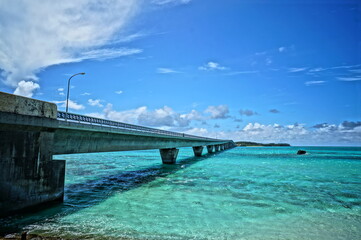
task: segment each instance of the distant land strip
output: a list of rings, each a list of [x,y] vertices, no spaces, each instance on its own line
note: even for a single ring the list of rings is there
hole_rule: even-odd
[[[286,143],[261,143],[253,142],[243,141],[239,141],[234,143],[238,146],[245,146],[249,147],[258,146],[291,146],[290,144]]]

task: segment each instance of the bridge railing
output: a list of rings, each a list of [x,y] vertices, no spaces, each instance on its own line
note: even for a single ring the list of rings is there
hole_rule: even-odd
[[[60,111],[58,111],[57,116],[58,120],[76,121],[77,122],[87,124],[105,126],[127,130],[146,133],[151,133],[161,135],[171,136],[178,137],[193,138],[207,140],[218,140],[216,139],[210,138],[191,135],[189,134],[175,132],[158,129],[141,126],[114,121],[98,118],[82,115],[72,113],[68,113]]]

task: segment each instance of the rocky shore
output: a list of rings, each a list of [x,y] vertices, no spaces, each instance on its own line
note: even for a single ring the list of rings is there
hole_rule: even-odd
[[[0,236],[0,240],[69,240],[67,239],[56,237],[45,237],[35,234],[27,234],[23,233],[23,234],[16,233],[14,234],[8,234],[4,236]]]

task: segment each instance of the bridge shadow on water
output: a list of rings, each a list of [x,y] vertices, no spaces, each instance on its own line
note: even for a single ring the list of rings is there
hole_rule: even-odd
[[[88,207],[91,207],[104,201],[115,194],[131,190],[153,181],[158,178],[163,178],[180,170],[191,166],[196,163],[217,155],[222,152],[215,152],[217,153],[206,154],[200,157],[191,157],[179,160],[175,165],[167,165],[161,164],[144,169],[133,171],[122,171],[112,175],[99,177],[93,180],[89,180],[81,183],[66,185],[65,188],[65,193],[64,202],[47,205],[43,205],[40,207],[34,208],[24,213],[4,218],[0,218],[0,236],[10,233],[15,233],[21,231],[26,226],[44,221],[51,221],[52,219],[62,217],[76,212]]]

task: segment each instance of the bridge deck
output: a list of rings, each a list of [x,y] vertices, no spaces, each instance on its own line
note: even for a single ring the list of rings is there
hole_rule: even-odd
[[[64,112],[58,112],[58,127],[55,132],[54,151],[55,154],[78,153],[93,152],[122,151],[133,150],[158,149],[171,148],[216,145],[231,142],[230,140],[222,140],[209,138],[174,132],[151,128],[123,123],[107,120],[74,114],[68,114],[68,119],[65,121],[66,116]]]

